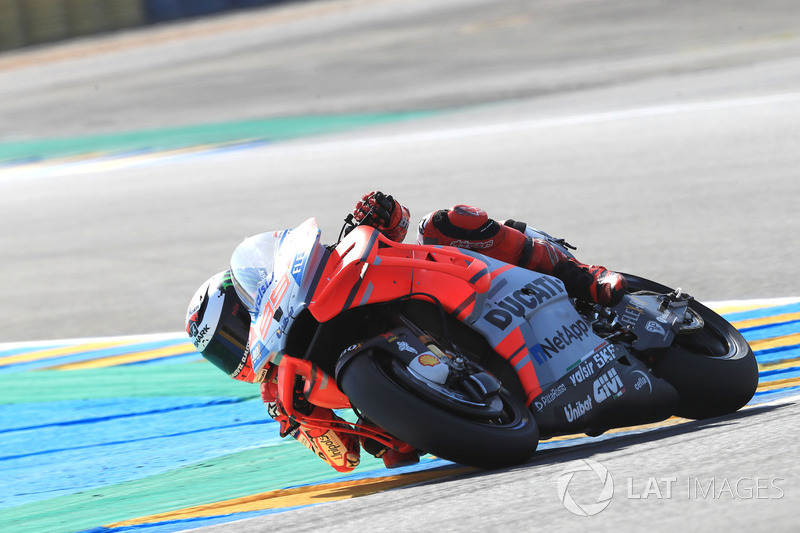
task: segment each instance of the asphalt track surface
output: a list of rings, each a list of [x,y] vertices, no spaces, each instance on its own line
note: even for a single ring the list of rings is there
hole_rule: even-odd
[[[744,517],[734,512],[735,525],[758,530],[763,523],[775,523],[778,530],[795,503],[796,465],[790,460],[800,382],[800,299],[715,307],[742,332],[754,350],[759,364],[759,388],[749,405],[735,415],[699,422],[673,418],[656,424],[611,430],[598,439],[574,434],[540,442],[536,456],[526,464],[505,471],[481,472],[426,455],[419,464],[387,471],[380,460],[365,456],[352,474],[338,474],[292,439],[280,439],[275,422],[266,417],[256,388],[244,383],[220,378],[218,371],[202,359],[182,333],[69,341],[0,344],[0,492],[0,529],[17,533],[119,533],[137,531],[168,533],[223,523],[235,531],[282,524],[304,530],[314,530],[321,519],[333,530],[356,526],[396,530],[462,530],[467,521],[474,529],[489,530],[529,523],[540,508],[547,520],[569,524],[570,513],[590,514],[593,526],[617,523],[615,515],[638,516],[649,502],[658,501],[665,528],[686,516],[711,528],[731,506],[759,504]],[[461,485],[497,483],[496,487],[481,489],[481,510],[476,514]],[[521,497],[537,506],[514,505],[512,514],[501,507]],[[409,513],[406,490],[423,491]],[[683,512],[687,502],[705,514]],[[506,484],[517,491],[516,498],[504,494]],[[769,456],[760,458],[761,448],[753,450],[753,438]],[[375,514],[373,498],[383,502]],[[564,506],[551,508],[564,495]],[[742,460],[743,453],[760,461]],[[630,460],[641,455],[645,464]]]
[[[0,142],[18,142],[278,117],[431,111],[430,116],[327,135],[232,149],[78,160],[4,165],[0,170],[1,276],[5,280],[0,341],[20,341],[180,331],[188,299],[204,278],[224,268],[231,249],[247,234],[295,225],[315,215],[329,240],[335,239],[342,217],[362,192],[377,188],[393,193],[418,215],[454,203],[474,203],[496,216],[523,220],[577,244],[579,258],[684,288],[702,300],[734,300],[798,296],[797,199],[800,156],[800,8],[793,1],[629,2],[397,1],[369,0],[299,4],[0,56]],[[786,405],[758,405],[737,416],[551,452],[518,469],[450,477],[437,482],[274,515],[211,530],[362,528],[445,530],[543,527],[666,530],[689,525],[793,531],[800,487],[796,463],[797,403]],[[780,478],[781,499],[615,498],[607,510],[590,519],[570,515],[555,495],[553,481],[571,459],[595,459],[641,492],[648,478],[676,478],[682,488],[691,479]]]

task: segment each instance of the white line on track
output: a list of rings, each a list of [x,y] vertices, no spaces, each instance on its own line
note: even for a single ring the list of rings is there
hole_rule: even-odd
[[[662,105],[548,118],[506,122],[477,126],[453,127],[432,131],[384,135],[380,136],[371,135],[354,139],[335,141],[315,140],[308,138],[300,139],[298,144],[281,142],[264,146],[257,146],[251,149],[262,150],[262,154],[279,155],[289,153],[302,153],[386,146],[399,144],[436,141],[498,134],[511,132],[600,123],[640,118],[675,115],[685,113],[791,103],[800,101],[800,92],[788,93],[678,104]],[[0,178],[23,178],[61,176],[69,174],[82,174],[157,163],[171,159],[226,154],[219,146],[211,146],[206,149],[189,150],[176,156],[173,151],[157,152],[133,156],[120,154],[118,158],[111,154],[65,162],[56,160],[52,162],[45,161],[29,164],[0,167]]]
[[[700,302],[707,307],[714,309],[719,309],[736,307],[749,308],[753,309],[757,308],[774,307],[793,304],[800,302],[800,297],[785,297],[783,298],[757,299],[745,300],[733,300],[710,302]]]
[[[549,118],[507,122],[478,126],[450,128],[435,131],[390,135],[341,141],[331,141],[307,142],[302,146],[271,145],[268,150],[272,152],[299,151],[336,150],[416,142],[422,142],[481,136],[520,131],[608,122],[638,118],[675,115],[685,113],[789,103],[800,101],[800,92],[788,93],[700,102],[654,106]]]
[[[191,342],[185,332],[170,332],[166,333],[97,337],[73,338],[35,341],[20,341],[0,343],[0,349],[4,350],[21,349],[41,349],[53,346],[86,344],[107,342],[112,343],[118,342],[121,343],[140,343],[169,341],[185,337],[186,343]]]

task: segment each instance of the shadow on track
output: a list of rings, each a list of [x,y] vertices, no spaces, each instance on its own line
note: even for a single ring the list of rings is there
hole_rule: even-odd
[[[770,413],[776,413],[792,404],[783,404],[758,406],[742,410],[725,416],[702,420],[689,420],[675,425],[637,430],[636,427],[631,428],[632,433],[600,435],[589,442],[582,442],[574,445],[538,451],[528,462],[515,466],[493,470],[486,470],[454,464],[429,470],[435,479],[418,483],[402,483],[401,486],[418,485],[428,485],[460,479],[466,479],[525,469],[534,469],[546,466],[554,466],[589,457],[599,453],[620,451],[633,446],[654,442],[678,436],[687,435],[708,429],[732,427],[738,422]]]

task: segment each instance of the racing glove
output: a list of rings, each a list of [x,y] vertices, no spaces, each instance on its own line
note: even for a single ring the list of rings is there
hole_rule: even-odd
[[[353,214],[355,221],[369,225],[377,229],[387,237],[396,242],[403,242],[408,230],[410,217],[410,211],[390,195],[385,195],[379,191],[371,191],[363,196],[356,205]]]

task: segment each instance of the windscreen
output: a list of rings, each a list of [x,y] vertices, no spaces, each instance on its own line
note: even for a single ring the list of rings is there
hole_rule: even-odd
[[[266,290],[272,282],[275,258],[279,245],[285,232],[267,232],[247,238],[235,249],[231,259],[231,267],[234,286],[240,298],[250,311],[254,311],[258,292]]]

